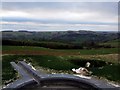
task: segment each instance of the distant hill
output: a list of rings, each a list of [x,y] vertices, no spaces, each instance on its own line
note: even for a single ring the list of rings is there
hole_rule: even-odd
[[[114,40],[109,41],[102,43],[99,44],[101,45],[107,45],[113,47],[119,47],[120,39],[116,39]]]
[[[74,43],[80,43],[93,41],[96,42],[105,42],[118,39],[119,37],[117,36],[120,36],[120,33],[114,32],[98,32],[79,30],[81,31],[64,31],[48,32],[38,32],[22,31],[3,31],[2,34],[2,39],[5,40],[21,40],[36,41],[54,41],[59,42]]]

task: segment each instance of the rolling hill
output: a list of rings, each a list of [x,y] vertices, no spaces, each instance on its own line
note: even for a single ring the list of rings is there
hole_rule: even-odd
[[[87,31],[82,30],[78,31],[63,31],[47,32],[38,32],[22,31],[3,31],[2,34],[2,39],[5,40],[21,40],[36,41],[52,41],[59,42],[74,43],[80,43],[93,41],[96,42],[105,42],[117,39],[120,38],[117,36],[120,36],[120,33],[114,32],[99,32]]]

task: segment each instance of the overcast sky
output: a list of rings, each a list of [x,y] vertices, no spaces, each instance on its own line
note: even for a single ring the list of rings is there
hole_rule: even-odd
[[[0,17],[2,17],[2,30],[6,30],[10,29],[15,30],[23,30],[42,31],[55,31],[62,30],[60,31],[69,30],[84,30],[103,31],[117,31],[118,29],[118,3],[116,2],[74,2],[3,2],[2,5],[2,10],[0,10]]]

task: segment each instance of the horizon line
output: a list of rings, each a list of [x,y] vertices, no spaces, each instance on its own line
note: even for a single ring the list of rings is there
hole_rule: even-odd
[[[79,30],[27,30],[23,29],[17,30],[8,29],[4,30],[0,30],[0,32],[1,32],[5,31],[3,32],[7,31],[6,32],[8,31],[11,32],[9,31],[13,32],[11,31],[15,32],[19,31],[18,32],[20,31],[21,33],[22,31],[25,32],[56,32],[69,31],[77,31],[75,32],[80,31],[87,31],[100,32],[118,32],[118,30],[87,30],[83,29]]]

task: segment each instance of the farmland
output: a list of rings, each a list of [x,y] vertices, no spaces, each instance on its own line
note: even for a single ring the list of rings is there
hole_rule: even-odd
[[[106,43],[101,43],[101,45],[109,45],[113,47],[118,47],[119,45],[120,40],[111,40],[113,41],[104,42]]]
[[[83,50],[62,50],[52,49],[40,47],[22,46],[3,46],[2,49],[3,57],[2,55],[3,71],[3,82],[5,85],[6,80],[12,79],[16,79],[18,76],[18,75],[13,69],[10,64],[11,61],[15,61],[16,62],[21,60],[26,59],[27,62],[31,62],[34,67],[39,69],[39,67],[42,67],[46,69],[46,70],[49,69],[56,70],[56,73],[60,73],[59,72],[63,73],[63,72],[68,73],[72,73],[71,70],[73,68],[78,68],[81,66],[83,66],[84,68],[85,63],[89,61],[90,62],[92,63],[92,60],[94,63],[95,61],[98,66],[101,65],[101,61],[103,61],[103,63],[109,62],[110,63],[110,64],[107,64],[101,69],[98,68],[100,67],[92,67],[88,69],[93,72],[92,75],[97,75],[98,77],[102,77],[106,78],[110,80],[119,82],[120,80],[119,74],[120,75],[118,68],[120,67],[120,66],[118,63],[118,48],[112,48],[108,49],[102,48],[103,49]],[[109,70],[111,71],[106,73],[106,71],[109,71]],[[51,73],[50,71],[49,73]],[[62,72],[61,71],[62,69]]]
[[[60,49],[61,50],[56,49],[52,49],[40,47],[35,47],[21,46],[3,46],[2,49],[3,50],[2,53],[5,54],[29,54],[29,55],[33,54],[31,55],[36,54],[34,55],[48,54],[53,55],[58,53],[58,55],[65,55],[63,54],[72,55],[94,55],[109,54],[114,54],[118,53],[118,48],[108,48],[94,49],[85,50],[87,49],[83,50],[84,49],[72,49],[68,50]]]
[[[31,63],[37,70],[42,70],[47,73],[63,73],[74,74],[71,69],[74,68],[85,67],[86,62],[90,62],[91,64],[90,68],[87,69],[92,72],[91,76],[99,78],[103,78],[106,79],[120,83],[120,74],[119,67],[120,69],[119,55],[118,50],[119,52],[118,44],[119,40],[117,36],[115,35],[118,33],[109,33],[89,32],[82,31],[78,32],[44,32],[44,36],[40,31],[39,33],[31,32],[5,32],[4,31],[3,36],[2,55],[2,81],[3,85],[7,84],[10,82],[15,80],[20,77],[16,71],[14,71],[14,70],[10,64],[11,60],[17,62],[22,60],[26,60],[27,63]],[[25,38],[20,38],[19,35],[23,37]],[[64,38],[61,37],[64,36]],[[32,36],[31,38],[29,37]],[[102,38],[104,37],[105,39]]]

